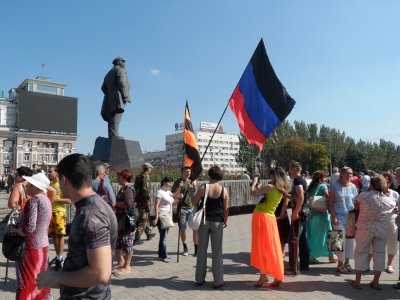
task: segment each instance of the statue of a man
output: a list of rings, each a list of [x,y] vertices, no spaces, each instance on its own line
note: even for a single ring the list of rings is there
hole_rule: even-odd
[[[127,102],[131,102],[129,93],[130,87],[128,76],[124,68],[125,66],[125,61],[122,57],[118,56],[113,61],[114,66],[106,75],[101,89],[104,93],[104,97],[101,111],[101,115],[106,122],[108,122],[108,137],[110,138],[115,137],[119,139],[124,139],[119,134],[119,126],[125,109],[125,105]]]

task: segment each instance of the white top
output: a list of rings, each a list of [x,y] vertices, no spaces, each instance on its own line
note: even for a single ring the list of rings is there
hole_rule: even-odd
[[[370,177],[368,175],[364,175],[361,177],[362,187],[364,188],[368,188],[369,186],[370,181]]]
[[[340,173],[333,173],[331,176],[331,182],[336,181],[334,180],[339,180],[340,178]]]
[[[169,214],[171,210],[171,206],[174,201],[174,199],[172,193],[163,186],[160,190],[158,190],[156,194],[156,198],[160,198],[161,200],[159,206],[159,215],[162,215]]]

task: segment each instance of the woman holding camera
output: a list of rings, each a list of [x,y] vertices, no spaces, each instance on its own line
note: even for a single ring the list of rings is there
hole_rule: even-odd
[[[251,265],[260,270],[260,275],[259,279],[255,285],[260,288],[269,280],[267,274],[271,274],[275,279],[270,285],[277,288],[284,279],[284,272],[283,259],[280,240],[277,225],[277,221],[274,213],[284,194],[290,192],[290,185],[285,172],[282,168],[278,167],[270,171],[271,184],[268,184],[260,188],[255,189],[258,179],[257,177],[254,178],[252,184],[250,192],[251,196],[265,195],[265,198],[258,203],[253,213],[252,222],[252,235],[251,258]]]

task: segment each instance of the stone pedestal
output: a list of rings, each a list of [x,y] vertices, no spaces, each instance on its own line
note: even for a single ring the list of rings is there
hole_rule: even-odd
[[[139,142],[137,141],[123,140],[125,139],[110,138],[98,137],[95,142],[92,158],[93,161],[101,161],[109,163],[111,165],[111,169],[115,169],[117,166],[130,168],[137,167],[141,168],[144,162],[144,159]]]

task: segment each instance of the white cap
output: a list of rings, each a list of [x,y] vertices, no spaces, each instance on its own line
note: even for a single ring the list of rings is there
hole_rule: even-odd
[[[42,173],[38,173],[30,177],[26,176],[22,176],[23,178],[36,187],[45,192],[50,183],[50,180]]]

